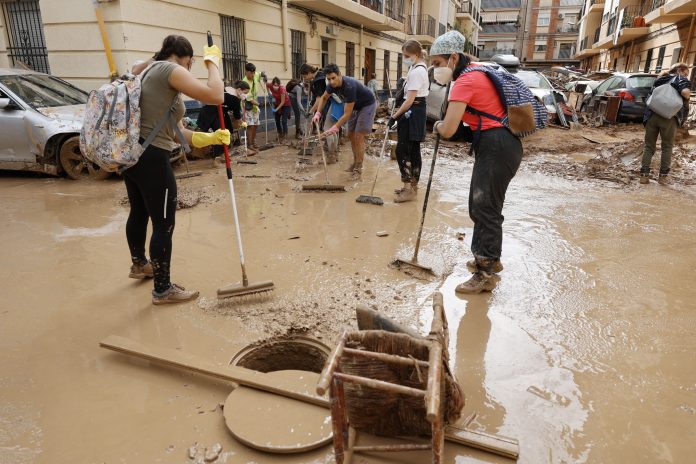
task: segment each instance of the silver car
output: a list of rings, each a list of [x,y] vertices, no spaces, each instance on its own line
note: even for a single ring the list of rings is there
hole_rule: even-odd
[[[86,161],[79,152],[79,135],[82,125],[84,109],[88,94],[66,82],[50,75],[29,71],[0,68],[0,169],[44,172],[53,175],[65,174],[72,179],[90,178],[101,179],[108,177],[109,173],[100,169],[97,165]]]

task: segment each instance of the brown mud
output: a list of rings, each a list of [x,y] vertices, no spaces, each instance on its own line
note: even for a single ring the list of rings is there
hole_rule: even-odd
[[[355,327],[355,306],[361,302],[422,333],[429,328],[433,290],[443,291],[450,330],[449,359],[468,399],[462,417],[474,417],[469,428],[520,439],[520,463],[561,462],[689,462],[696,437],[696,342],[693,337],[696,291],[691,279],[696,256],[695,193],[692,185],[623,187],[617,182],[598,182],[589,174],[567,177],[548,166],[583,165],[612,148],[575,138],[564,142],[573,132],[547,128],[548,140],[525,139],[529,151],[506,196],[502,279],[492,294],[460,298],[453,288],[466,277],[472,224],[466,210],[472,162],[463,146],[446,143],[437,165],[420,254],[420,261],[435,268],[438,277],[417,279],[388,265],[397,255],[410,260],[420,216],[420,202],[397,205],[390,200],[400,183],[395,163],[385,161],[375,193],[386,200],[383,207],[355,203],[358,194],[368,194],[377,163],[368,157],[362,182],[349,182],[340,169],[349,162],[349,150],[344,147],[339,165],[329,166],[332,181],[346,183],[352,190],[345,193],[297,193],[303,179],[322,182],[318,164],[296,174],[296,150],[273,149],[256,156],[260,164],[233,166],[250,280],[274,280],[277,290],[264,299],[216,300],[216,288],[241,280],[224,167],[212,168],[209,160],[191,162],[191,169],[205,171],[202,176],[179,180],[180,192],[190,192],[200,200],[177,213],[172,266],[173,281],[202,291],[198,302],[158,308],[150,304],[151,281],[128,280],[129,259],[124,230],[128,209],[119,203],[125,194],[122,181],[82,182],[7,174],[0,176],[2,302],[0,317],[0,463],[111,462],[194,462],[222,446],[215,463],[333,463],[330,446],[291,457],[265,454],[240,445],[226,430],[221,407],[234,385],[126,358],[97,348],[100,340],[115,333],[148,345],[176,349],[224,367],[248,344],[289,335],[315,336],[330,346],[342,327]],[[447,443],[446,463],[510,461]],[[428,454],[356,457],[359,463],[427,462]],[[640,129],[610,132],[625,147],[639,147]],[[426,143],[422,187],[426,181],[431,158]]]

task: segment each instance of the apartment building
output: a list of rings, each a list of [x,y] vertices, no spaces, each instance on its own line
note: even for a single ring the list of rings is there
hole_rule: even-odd
[[[582,0],[482,0],[482,12],[483,29],[479,37],[479,46],[482,59],[498,54],[511,54],[517,56],[524,66],[543,67],[572,64],[576,63],[575,52]]]
[[[696,65],[696,39],[694,38],[696,17],[696,0],[586,0],[583,9],[583,14],[581,19],[576,58],[580,60],[581,67],[590,70],[613,70],[627,72],[648,72],[657,73],[677,62],[684,61],[691,66]],[[696,72],[692,71],[692,83],[696,83]]]
[[[164,36],[173,33],[185,35],[192,43],[197,54],[206,42],[206,31],[210,30],[223,53],[223,71],[226,79],[233,80],[242,77],[245,62],[253,62],[270,76],[278,76],[284,81],[297,76],[300,65],[305,62],[321,66],[335,61],[347,75],[369,80],[373,72],[386,89],[388,76],[391,86],[406,72],[402,64],[401,45],[408,36],[417,39],[427,46],[439,35],[454,27],[469,27],[474,35],[479,0],[474,0],[473,9],[463,9],[461,0],[98,0],[0,0],[0,67],[23,65],[61,77],[86,90],[92,89],[106,82],[112,73],[121,74],[130,68],[135,61],[149,58],[159,47]],[[206,75],[202,59],[197,59],[193,72],[202,78]],[[105,36],[100,33],[98,17],[103,17]],[[106,48],[111,50],[113,66],[109,64]]]

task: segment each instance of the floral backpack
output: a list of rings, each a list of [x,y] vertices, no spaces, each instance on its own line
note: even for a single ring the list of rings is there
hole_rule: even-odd
[[[80,136],[80,149],[83,156],[88,160],[95,163],[107,172],[121,172],[136,164],[141,155],[168,121],[172,124],[180,140],[184,140],[174,119],[175,110],[180,95],[176,95],[170,107],[158,122],[143,144],[139,144],[140,134],[140,100],[143,80],[150,69],[159,62],[155,62],[139,76],[129,74],[91,92],[86,105],[83,124]],[[184,150],[188,152],[189,148],[184,141]]]

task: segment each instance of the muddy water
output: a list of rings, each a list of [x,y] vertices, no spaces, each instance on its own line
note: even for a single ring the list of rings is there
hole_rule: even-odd
[[[523,168],[508,192],[503,280],[491,295],[458,298],[452,288],[465,278],[471,227],[466,208],[471,162],[444,158],[439,163],[420,259],[440,272],[442,277],[421,281],[387,266],[396,254],[409,258],[420,207],[416,204],[375,206],[355,204],[355,196],[369,192],[369,183],[348,183],[348,194],[297,193],[298,179],[316,176],[316,167],[297,175],[292,157],[276,150],[262,154],[259,165],[239,166],[237,184],[250,280],[274,279],[277,289],[270,300],[214,301],[217,287],[240,280],[239,271],[223,170],[210,170],[206,161],[193,166],[206,171],[202,177],[179,181],[189,189],[206,188],[208,201],[178,212],[174,241],[173,280],[202,291],[198,302],[172,307],[153,307],[148,299],[152,283],[126,279],[129,261],[123,229],[127,212],[120,204],[124,191],[120,182],[82,183],[6,175],[0,180],[2,301],[0,315],[0,463],[109,462],[187,462],[189,446],[223,444],[220,463],[332,463],[329,447],[296,456],[270,456],[239,445],[227,432],[220,407],[233,387],[228,384],[136,361],[98,349],[98,341],[113,333],[153,346],[173,348],[223,366],[246,344],[269,336],[299,332],[317,335],[329,344],[342,326],[354,324],[353,307],[364,302],[425,333],[430,323],[431,291],[443,291],[451,333],[450,356],[468,399],[463,417],[476,413],[469,427],[520,439],[522,462],[689,462],[696,433],[696,343],[693,339],[695,290],[691,276],[696,258],[696,212],[689,194],[652,185],[640,190],[622,190],[534,173]],[[448,463],[509,461],[447,444]],[[389,201],[399,179],[391,162],[375,192]],[[402,456],[360,456],[354,462],[426,462],[427,453]],[[346,180],[336,167],[331,167],[332,184]],[[467,234],[462,242],[455,237],[462,227]],[[373,162],[364,177],[372,177]]]

